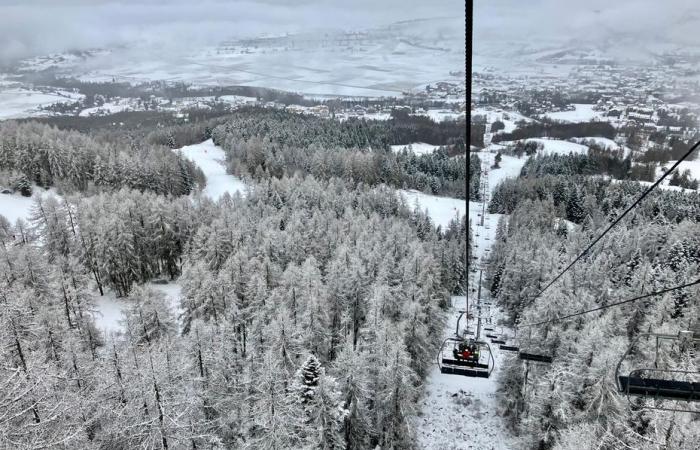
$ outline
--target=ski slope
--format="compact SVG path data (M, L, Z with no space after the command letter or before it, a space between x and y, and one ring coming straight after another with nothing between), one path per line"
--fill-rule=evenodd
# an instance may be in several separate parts
M226 172L225 159L226 157L224 151L213 143L212 138L199 144L192 145L183 147L177 151L181 152L183 156L195 163L203 172L206 178L207 184L201 195L206 196L216 201L226 193L233 195L237 192L243 196L246 192L246 186L243 180Z
M496 363L490 378L475 378L441 373L435 363L426 381L426 392L421 404L422 412L415 420L419 447L429 450L447 449L502 450L518 448L515 438L509 434L503 421L497 398L497 382L504 359L513 357L499 350L497 345L490 345ZM469 202L474 244L473 254L479 259L472 265L475 269L486 260L495 236L498 221L502 215L485 213L482 221L481 213L486 209L483 202ZM471 314L482 317L482 326L493 326L498 334L512 335L511 331L497 326L502 312L495 306L477 308L479 271L470 272L468 296ZM503 169L491 170L495 154L483 152L479 154L482 161L482 171L489 171L482 186L483 199L486 203L497 182L514 173L515 166L509 166L509 172ZM465 296L452 297L452 307L449 312L444 332L446 338L454 335L458 311L465 308ZM481 301L490 300L488 290L482 288ZM472 330L476 327L476 320L471 320L467 326ZM464 330L465 324L462 319L460 332ZM481 338L489 342L482 333Z
M427 194L414 190L397 190L407 202L408 206L415 210L417 208L422 211L426 211L436 227L441 226L443 230L447 227L452 219L460 220L466 213L466 201L462 199L450 197L443 197Z

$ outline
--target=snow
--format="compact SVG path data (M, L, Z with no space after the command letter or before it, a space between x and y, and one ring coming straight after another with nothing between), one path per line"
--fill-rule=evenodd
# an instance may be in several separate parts
M84 117L88 117L96 115L107 115L130 110L131 106L127 103L108 102L103 104L102 106L83 109L79 114L79 116Z
M616 151L622 149L624 150L623 158L630 155L632 150L627 146L622 146L613 140L608 138L602 137L578 137L576 138L572 138L572 141L576 143L582 144L587 141L592 141L608 150Z
M696 180L700 180L700 159L690 161L686 160L681 162L676 170L677 172L681 174L687 170L690 171L690 177ZM677 161L670 161L661 167L657 168L657 174L660 178L664 171L663 168L667 169L674 165ZM670 179L671 175L666 179Z
M206 178L207 184L202 194L216 201L226 193L233 195L237 192L241 195L245 195L246 189L245 183L239 178L227 173L225 165L225 152L213 143L212 138L202 143L183 147L177 151L182 152L182 155L195 163L203 172Z
M96 297L94 302L95 308L93 316L97 328L102 331L107 335L115 333L121 332L122 328L120 322L122 319L122 312L126 309L127 305L126 301L117 298L115 292L105 292L105 295Z
M571 111L552 112L544 115L551 119L566 122L570 122L574 123L579 122L588 122L594 120L606 120L602 111L593 111L594 104L574 104L575 110Z
M496 186L502 181L507 178L517 178L520 174L522 168L528 159L524 156L519 158L513 156L503 155L498 169L492 168L496 152L502 147L497 144L492 144L486 149L489 151L473 152L477 154L482 161L482 165L488 172L489 189L491 193L495 190Z
M102 331L107 335L115 333L120 333L124 330L121 321L123 318L123 312L129 307L129 301L123 298L117 298L113 291L106 291L103 296L96 295L94 300L95 308L93 316L97 328ZM163 293L169 306L175 317L179 319L180 314L183 312L180 305L181 285L176 281L171 281L166 283L152 282L147 284L152 288Z
M391 150L396 153L401 152L404 148L408 148L409 151L411 151L417 155L429 154L440 148L440 146L433 145L419 142L415 142L417 143L413 143L402 145L391 145Z
M571 142L553 139L535 138L525 139L526 142L536 142L544 144L544 148L541 152L541 154L552 154L567 155L571 153L576 154L586 154L588 151L588 147L584 145L578 144Z
M81 94L65 91L55 90L44 92L39 90L16 87L0 88L0 120L21 118L45 115L48 113L39 109L58 103L70 103L79 101L85 97Z
M95 54L84 60L77 60L68 65L55 68L59 76L72 76L83 81L116 81L134 83L161 80L186 83L198 86L235 85L272 88L311 95L367 97L396 96L437 80L448 80L452 82L463 82L463 76L445 76L451 71L464 67L464 53L460 46L440 44L447 51L437 52L433 49L402 45L394 39L381 39L350 45L339 45L329 42L312 46L293 42L293 37L276 45L263 43L257 47L239 42L231 42L215 47L196 45L183 50L178 58L154 57L154 51L145 52L127 46L112 49L108 54ZM42 62L34 62L38 71ZM444 30L444 20L437 25ZM27 70L31 70L33 64L27 64ZM460 24L453 17L452 24Z
M510 435L501 417L497 399L497 382L504 359L514 357L501 352L497 345L490 345L495 361L493 372L489 378L476 378L441 373L439 367L435 363L426 381L425 396L421 402L422 412L415 420L419 447L429 450L448 449L483 449L496 450L518 448L515 438ZM485 208L485 202L469 202L474 242L474 255L483 263L494 240L498 221L502 215L487 213L480 217ZM514 160L502 169L491 170L494 154L483 151L480 155L483 170L488 172L482 185L484 201L488 202L490 193L498 181L520 170ZM453 336L458 313L465 305L465 296L452 297L452 304L444 330L444 338ZM489 324L499 330L498 322L502 314L497 306L481 306L482 326ZM470 272L469 308L475 316L479 315L475 306L477 295L478 273ZM482 289L482 300L488 300L488 290ZM473 330L476 324L473 319L468 326ZM513 335L507 330L501 330L507 335ZM465 321L459 322L464 330Z
M463 112L459 113L455 113L454 111L441 109L429 109L424 113L415 115L424 115L429 117L435 122L453 121L462 118L466 118L466 113Z
M517 128L517 122L523 121L528 122L532 122L534 120L514 111L506 111L501 109L485 108L477 108L472 111L472 116L485 116L488 124L491 124L496 121L503 122L505 128L496 133L509 133L513 131Z
M466 200L450 197L443 197L426 194L413 190L399 190L400 194L405 198L408 205L414 207L420 208L420 210L427 210L429 216L432 220L435 226L441 226L443 230L446 229L452 219L457 218L458 220L466 214Z
M27 221L31 213L31 209L36 198L40 197L45 199L49 197L59 197L54 189L44 190L35 186L31 197L24 197L18 193L10 194L0 194L0 214L9 220L10 223L14 225L16 221L20 218Z
M178 282L174 281L172 282L162 283L152 282L150 284L154 289L163 293L171 309L177 319L184 313L184 309L182 309L180 300L182 287Z

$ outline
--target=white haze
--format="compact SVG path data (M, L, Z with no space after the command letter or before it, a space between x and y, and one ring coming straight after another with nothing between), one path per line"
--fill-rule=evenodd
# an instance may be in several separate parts
M226 39L303 31L341 29L346 30L369 28L403 20L443 16L463 18L464 8L460 1L440 0L427 2L420 0L354 0L350 1L330 0L246 0L45 0L0 0L0 62L7 62L21 58L68 50L77 50L125 44L158 48L162 55L170 52L177 54L187 48L216 43Z
M642 52L655 45L697 46L700 42L697 31L700 26L700 3L696 0L545 0L475 0L475 52L489 48L499 42L513 41L555 45L601 46L622 44L632 53Z

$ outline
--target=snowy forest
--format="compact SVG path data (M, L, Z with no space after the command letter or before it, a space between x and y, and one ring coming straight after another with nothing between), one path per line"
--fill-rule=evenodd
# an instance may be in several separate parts
M599 181L587 183L581 189L574 183L553 179L534 186L526 179L521 178L500 186L514 197L508 205L499 205L496 196L490 207L507 209L511 217L499 221L496 241L487 272L487 284L493 296L499 300L507 312L507 323L512 326L543 321L574 311L602 306L610 302L673 286L695 281L700 273L699 194L659 193L638 208L624 226L612 232L547 294L535 301L531 300L541 287L570 261L640 193L637 183L613 184ZM526 438L527 448L577 449L582 448L695 448L700 437L697 415L631 409L612 382L617 363L631 342L644 332L667 332L673 334L697 326L700 315L699 288L696 286L565 321L519 329L530 348L556 356L552 365L523 364L515 361L508 365L500 383L502 406L515 432ZM674 345L662 352L663 363L674 369L698 371L698 357L695 349ZM642 367L649 364L651 349L642 348L633 358ZM539 195L531 195L533 189L542 189Z
M29 217L12 222L0 216L1 276L0 445L7 448L303 448L350 449L415 447L415 435L411 425L442 332L450 295L462 293L465 284L467 233L465 217L440 230L424 212L415 209L386 184L410 183L415 173L454 170L452 186L464 185L464 157L451 161L442 153L427 157L354 147L344 133L329 137L312 127L319 139L281 146L267 132L243 137L229 131L242 117L234 117L211 132L227 152L229 166L246 173L246 195L225 195L218 200L188 194L207 185L199 167L148 133L107 142L98 134L87 135L36 124L4 123L0 129L4 183L32 186L26 196L50 188L62 195L34 197ZM100 296L112 294L129 305L120 319L121 333L104 333L95 322ZM391 164L395 182L370 178L354 164ZM182 292L174 310L152 281L177 280ZM294 164L304 150L319 166ZM286 134L295 129L281 120L277 127ZM337 172L323 169L326 160L339 165ZM183 125L182 136L195 127Z
M425 427L415 425L432 413L424 410L445 330L453 330L454 301L466 293L468 277L477 271L475 246L483 244L483 230L458 215L445 224L397 192L450 195L482 207L495 219L490 255L482 258L484 295L498 304L503 313L495 325L530 351L553 355L552 364L527 364L514 357L499 357L493 407L516 448L547 449L610 448L691 449L700 438L695 414L653 412L621 396L613 382L621 354L644 333L695 329L700 312L698 285L570 320L530 326L562 315L696 280L700 267L700 195L690 190L655 190L577 266L540 298L538 291L647 188L634 180L632 160L591 143L586 154L543 154L542 146L516 145L501 151L452 156L454 143L424 154L392 149L394 122L344 121L253 109L242 113L180 126L85 133L29 122L0 124L1 182L18 196L32 196L28 217L12 221L0 216L1 329L0 442L6 448L236 448L411 449L425 446ZM222 151L221 168L245 181L245 190L213 197L202 194L213 181L186 153L187 145L207 141ZM659 364L680 370L698 371L697 349L674 344L663 350ZM104 298L125 305L117 315L117 329L103 329ZM641 349L630 355L629 366L648 364L651 352ZM178 285L176 300L159 287Z

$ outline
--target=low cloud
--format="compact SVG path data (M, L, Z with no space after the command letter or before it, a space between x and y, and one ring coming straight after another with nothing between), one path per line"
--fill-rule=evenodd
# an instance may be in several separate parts
M572 0L476 0L474 22L476 51L480 42L487 45L499 41L537 41L555 43L571 43L597 45L618 38L630 38L630 44L641 50L652 44L700 45L697 30L700 25L700 4L695 0L590 0L586 1Z
M122 44L155 45L176 50L188 46L218 43L226 39L255 36L265 33L275 34L313 30L344 29L358 29L384 25L396 21L444 15L452 17L464 11L462 5L452 0L425 2L421 0L257 0L201 0L0 0L0 60L5 62L29 56L74 49L83 49Z

